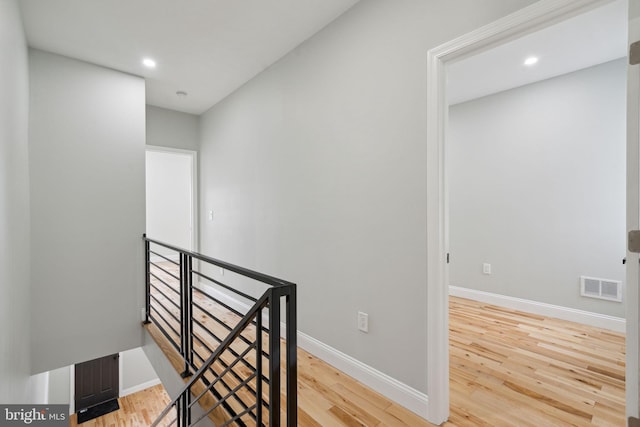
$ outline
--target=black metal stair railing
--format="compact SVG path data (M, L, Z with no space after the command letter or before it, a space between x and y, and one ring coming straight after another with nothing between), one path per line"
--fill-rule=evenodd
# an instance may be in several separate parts
M189 379L180 393L164 410L153 424L188 426L196 424L205 417L211 418L218 427L230 425L245 426L297 426L296 285L286 281L154 240L144 236L145 248L146 294L145 323L154 323L184 360L182 376ZM283 319L285 341L281 344L281 323ZM227 275L224 282L219 278L223 272ZM284 305L284 316L280 313Z

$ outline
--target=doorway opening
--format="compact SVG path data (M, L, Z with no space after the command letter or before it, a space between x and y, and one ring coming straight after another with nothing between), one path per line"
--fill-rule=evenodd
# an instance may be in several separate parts
M600 1L566 1L561 5L550 2L540 2L502 20L453 41L429 52L429 108L428 127L429 131L428 154L428 230L430 237L428 244L428 314L429 318L428 335L428 385L429 407L428 419L436 424L447 420L449 412L449 340L448 323L449 267L447 263L450 250L452 262L456 259L456 249L450 246L449 224L451 211L449 206L451 183L449 176L449 162L452 156L450 143L451 131L448 127L450 113L445 93L445 83L450 76L447 66L471 57L477 53L512 41L545 27L591 11L600 6L614 2ZM491 270L491 260L486 260L477 265L479 277L490 276ZM617 265L621 267L621 261L624 254L624 240L616 254ZM524 228L540 226L539 222L530 220L520 225ZM578 294L578 276L573 291ZM626 129L621 129L624 145ZM494 211L494 215L501 216L501 211ZM624 171L624 159L619 166ZM622 49L626 51L626 38ZM624 117L624 105L620 116ZM474 69L477 75L483 72ZM624 239L624 230L619 238ZM623 199L627 194L622 190Z
M146 153L146 233L149 237L189 251L197 251L198 247L197 236L197 153L193 151L152 146L147 146Z

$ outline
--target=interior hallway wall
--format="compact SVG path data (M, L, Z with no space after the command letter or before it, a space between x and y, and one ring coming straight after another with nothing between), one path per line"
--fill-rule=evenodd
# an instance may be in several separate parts
M31 378L30 359L31 348L30 333L30 221L28 134L29 87L28 76L28 60L27 47L17 3L13 0L0 0L0 89L0 350L0 402L5 404L16 403L40 403L40 397L46 378L42 376Z
M146 144L149 145L198 151L200 138L199 133L199 116L162 108L150 105L146 105Z
M70 374L70 366L66 366L50 371L49 372L49 377L48 404L70 404L71 389Z
M422 392L427 392L426 294L426 72L428 50L532 3L528 0L433 0L364 0L201 117L201 252L298 283L299 329L318 340ZM357 311L369 313L370 327L368 335L357 330ZM208 210L215 212L213 221L206 219Z
M450 236L450 283L457 286L624 318L624 303L580 297L579 279L581 275L623 281L625 272L622 260L626 253L625 233L626 189L626 60L620 59L572 73L453 106L449 115ZM492 275L483 274L482 263L491 263Z
M30 70L29 159L30 163L32 276L31 319L32 371L42 372L140 346L143 338L139 312L144 305L143 235L145 228L145 86L142 78L42 51L30 50Z
M141 387L157 381L159 382L158 377L146 355L141 347L121 352L122 380L121 388L126 395L128 391L140 389Z

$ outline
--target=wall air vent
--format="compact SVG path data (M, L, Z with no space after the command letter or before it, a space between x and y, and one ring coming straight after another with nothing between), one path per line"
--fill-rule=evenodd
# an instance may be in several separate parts
M581 296L602 299L620 302L622 301L622 282L614 280L596 278L584 276L580 276L580 280Z

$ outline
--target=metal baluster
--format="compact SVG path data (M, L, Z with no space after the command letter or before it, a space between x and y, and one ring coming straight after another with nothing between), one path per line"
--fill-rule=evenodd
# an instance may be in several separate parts
M188 301L185 276L186 278L185 270L187 262L186 261L187 255L181 252L180 255L180 271L179 275L180 279L180 309L181 343L180 347L182 355L184 359L184 371L180 374L184 378L190 376L190 367L188 357L188 343L189 339L188 334L188 326L189 322L188 315Z
M256 426L262 427L262 407L263 403L262 390L262 376L263 372L262 353L262 348L263 344L262 339L262 315L263 311L262 309L258 311L256 318L256 372L257 370L256 383Z
M281 366L280 353L280 309L279 290L276 288L272 288L267 292L270 292L269 301L269 374L270 381L269 400L270 413L269 414L269 426L280 426L280 390L281 386L280 373Z
M287 403L287 426L292 427L297 426L297 326L296 321L297 317L296 298L296 288L293 284L286 297L286 363L287 387L286 391Z
M150 285L151 280L150 263L150 242L146 239L146 235L144 235L145 239L144 241L145 245L145 271L146 283L145 287L146 291L145 300L145 318L144 323L149 325L150 321L149 319L150 315L150 303L151 305L150 296L151 292Z
M185 287L186 303L185 307L187 311L186 316L187 320L186 325L186 337L187 351L185 356L189 365L193 367L193 329L193 299L192 276L192 268L193 260L191 256L185 253L185 260L186 262L184 275Z

